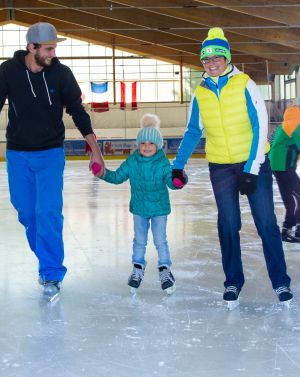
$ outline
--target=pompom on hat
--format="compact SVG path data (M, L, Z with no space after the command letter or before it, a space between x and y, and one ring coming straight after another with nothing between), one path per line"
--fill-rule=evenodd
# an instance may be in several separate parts
M231 61L230 47L229 43L224 34L223 29L216 27L209 29L208 36L203 42L200 55L200 61L208 57L215 56L224 56L228 62L228 65Z
M147 141L153 143L157 146L157 150L162 149L163 145L163 139L159 129L160 127L160 119L154 114L145 114L141 119L140 123L141 129L138 134L137 136L136 143L138 148L141 143L142 143Z

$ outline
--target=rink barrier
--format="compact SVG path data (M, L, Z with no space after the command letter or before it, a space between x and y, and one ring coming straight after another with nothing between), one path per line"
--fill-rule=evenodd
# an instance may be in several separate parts
M135 139L107 139L103 140L97 140L99 146L103 155L107 159L119 159L123 158L133 153L136 148ZM85 139L68 139L64 141L64 146L67 159L86 159L90 158L86 155L85 148ZM163 149L168 157L174 157L183 138L165 138L164 141ZM205 153L205 138L201 138L200 141L194 151L192 157L204 157ZM0 160L3 161L5 160L5 142L1 142L1 151Z
M98 140L98 144L104 157L122 157L127 156L133 153L136 148L135 139L107 139L105 140ZM82 140L65 140L65 150L67 156L85 156L85 141L81 139ZM167 155L175 155L182 140L182 138L165 138L164 141L163 149ZM203 155L205 152L205 140L206 139L202 138L195 149L193 154L198 155Z

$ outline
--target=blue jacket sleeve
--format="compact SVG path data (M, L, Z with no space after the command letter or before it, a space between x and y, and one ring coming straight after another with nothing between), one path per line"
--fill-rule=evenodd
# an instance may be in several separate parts
M129 167L127 161L124 161L116 171L112 171L108 169L106 169L106 173L105 176L99 178L109 183L116 184L120 184L126 181L129 177Z
M192 153L198 144L202 134L203 126L200 114L200 110L198 104L196 96L194 95L191 102L189 111L189 115L186 130L182 141L180 145L178 150L177 155L173 163L173 169L183 169L185 165L190 157Z

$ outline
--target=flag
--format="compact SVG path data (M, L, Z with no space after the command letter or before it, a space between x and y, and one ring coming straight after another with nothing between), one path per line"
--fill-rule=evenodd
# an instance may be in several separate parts
M92 102L90 103L91 109L91 111L98 112L102 112L109 111L109 102L107 101L99 103L97 102Z
M94 93L100 93L98 94L104 93L108 91L108 82L100 83L99 84L97 83L91 82L91 91Z
M121 89L121 97L120 108L121 110L125 110L126 104L126 85L125 83L121 81L120 83Z
M102 112L109 111L109 103L107 99L108 97L108 82L101 83L97 83L91 82L90 85L91 83L92 98L90 103L91 107L91 111L98 112Z
M136 81L132 83L127 85L123 82L120 82L121 94L120 108L121 110L125 110L126 106L126 98L131 98L131 108L132 110L136 110L137 108L137 83ZM130 90L131 88L131 92L130 94Z
M137 108L137 97L136 93L137 83L136 81L132 83L132 91L131 106L132 110L136 110Z

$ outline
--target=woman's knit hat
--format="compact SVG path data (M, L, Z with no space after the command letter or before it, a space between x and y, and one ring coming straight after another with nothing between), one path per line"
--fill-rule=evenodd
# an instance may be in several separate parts
M200 59L201 61L207 57L216 56L224 56L227 60L229 64L231 60L230 46L228 41L226 38L222 29L218 27L214 27L216 28L211 28L208 32L208 37L203 41L201 50Z
M141 119L140 121L140 125L142 129L138 133L136 141L137 147L142 143L147 141L153 143L157 146L157 150L162 149L163 145L163 139L159 129L160 127L160 119L154 114L145 114Z

